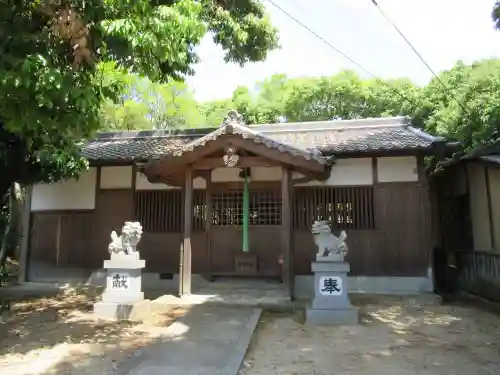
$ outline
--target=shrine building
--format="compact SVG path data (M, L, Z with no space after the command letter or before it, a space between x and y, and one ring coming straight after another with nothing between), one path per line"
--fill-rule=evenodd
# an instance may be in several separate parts
M313 291L310 264L317 253L310 227L315 220L329 220L334 235L345 229L349 251L346 258L350 265L349 290L377 293L405 293L433 291L431 256L437 235L433 232L429 185L424 168L424 157L443 152L449 147L444 139L432 136L412 126L406 117L376 118L353 120L271 124L246 126L235 111L231 111L220 127L182 130L100 133L82 145L83 155L90 161L90 169L77 180L68 180L53 184L38 184L31 188L29 237L25 268L28 281L59 281L89 278L109 258L108 246L112 229L119 233L125 221L140 221L144 232L138 248L146 264L145 273L168 277L178 277L180 293L190 294L192 276L197 275L217 282L218 277L268 278L282 281L292 297L302 297Z

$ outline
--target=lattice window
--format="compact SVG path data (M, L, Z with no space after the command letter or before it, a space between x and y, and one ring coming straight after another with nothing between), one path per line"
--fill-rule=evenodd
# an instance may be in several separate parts
M141 224L145 232L155 233L168 232L178 233L183 232L184 202L184 192L179 189L170 189L168 190L137 191L135 202L135 217ZM193 230L201 230L204 228L206 207L205 202L205 192L200 190L193 190Z
M193 230L204 230L205 226L206 208L206 194L205 190L194 190L193 193Z
M281 225L281 195L278 191L266 190L251 190L249 193L249 225ZM225 191L214 194L212 198L213 206L213 225L228 226L241 226L243 223L243 190L233 190L231 191Z
M312 223L316 220L329 220L333 229L370 229L374 228L374 218L373 187L369 186L360 186L358 187L302 187L294 189L293 224L294 228L299 229L310 229Z

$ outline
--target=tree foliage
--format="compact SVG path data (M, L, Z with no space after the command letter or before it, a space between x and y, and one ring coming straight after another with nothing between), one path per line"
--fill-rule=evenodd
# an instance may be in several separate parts
M241 64L265 59L267 52L277 47L277 33L264 13L264 6L257 0L235 0L230 2L214 0L5 0L0 3L0 197L4 196L14 182L27 183L56 180L66 177L77 176L87 163L79 157L78 142L102 126L103 103L119 99L124 90L122 76L126 72L147 77L154 82L169 82L193 73L192 65L199 60L194 48L209 31L225 51L225 60ZM125 117L136 116L136 108L129 103Z
M235 90L231 99L210 102L204 103L202 107L208 123L213 126L219 124L229 109L238 109L248 124L266 123L312 121L339 119L350 119L399 115L412 113L420 90L407 79L391 80L363 80L355 73L351 71L344 71L330 77L308 77L288 79L285 75L279 74L256 84L253 91L241 86Z
M116 103L108 99L102 109L102 125L101 130L114 131L126 131L152 129L165 130L183 127L193 128L203 124L202 117L199 112L198 104L194 97L192 92L184 82L173 81L168 83L158 83L152 82L148 79L135 76L128 76L126 89L121 99Z
M500 0L497 0L495 3L492 13L492 18L496 28L499 29L500 29Z
M442 72L425 87L417 87L407 79L380 80L376 79L362 79L354 72L344 71L329 77L308 77L288 79L282 75L276 75L265 81L257 84L253 90L242 87L237 88L230 99L204 103L201 107L207 124L218 127L229 109L238 109L248 123L274 123L282 121L294 122L339 119L350 119L404 115L411 117L415 125L433 134L442 136L448 139L461 142L466 150L500 137L500 59L487 59L469 65L459 62L452 69Z
M451 140L459 141L463 144L465 151L480 145L499 138L500 122L500 60L494 59L488 59L468 65L459 62L453 68L438 75L439 79L434 79L422 91L420 95L419 107L413 113L413 118L416 123L431 133L443 136Z

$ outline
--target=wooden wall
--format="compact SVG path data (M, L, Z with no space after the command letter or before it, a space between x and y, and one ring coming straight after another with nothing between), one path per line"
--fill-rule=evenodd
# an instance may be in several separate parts
M373 211L375 215L374 226L369 229L346 229L349 251L347 258L351 265L351 275L356 276L426 276L430 247L425 216L424 198L420 184L416 183L386 183L374 185L373 190ZM308 230L303 229L294 231L293 243L294 247L294 262L296 274L310 274L309 262L314 259L315 247L311 234ZM340 228L333 231L338 234Z
M292 190L293 203L292 207L294 274L310 274L310 261L314 259L316 249L309 229L313 219L329 219L334 221L334 233L338 234L341 229L347 230L349 251L348 259L351 264L351 275L374 276L426 276L431 249L430 216L427 181L420 164L419 181L379 183L374 176L373 185L350 187L297 187ZM182 191L135 191L131 189L100 190L96 189L96 205L95 210L32 212L29 265L36 267L41 265L54 268L75 268L89 270L101 268L103 260L108 258L107 248L112 230L119 232L125 220L139 220L143 225L145 232L140 244L140 251L146 262L146 270L151 272L178 273L182 222ZM207 236L204 229L205 190L197 190L194 195L192 253L193 273L205 274L209 268L215 273L230 273L233 267L231 252L239 249L241 242L241 224L229 225L228 216L214 218L211 237L211 260L207 254ZM279 276L281 271L278 259L281 252L281 225L276 217L270 214L264 219L253 219L255 224L250 227L250 247L258 253L262 275ZM279 195L267 193L266 203L269 213L279 207L274 200L279 199ZM216 192L213 201L221 203L220 192Z

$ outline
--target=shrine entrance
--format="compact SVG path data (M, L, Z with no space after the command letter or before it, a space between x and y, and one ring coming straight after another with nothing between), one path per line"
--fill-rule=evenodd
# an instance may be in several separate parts
M282 278L282 249L280 245L282 218L282 203L280 184L268 184L268 186L254 187L248 182L248 189L225 189L221 185L221 190L212 192L212 208L213 218L210 236L211 248L211 269L213 277L222 276L247 276L277 278Z
M245 126L236 112L230 112L221 127L201 138L197 139L166 155L148 162L143 171L151 182L184 187L184 229L179 268L179 295L191 295L192 244L193 212L193 180L204 180L205 202L203 212L198 213L204 222L207 263L205 273L210 279L217 276L246 276L279 278L286 286L291 298L293 289L293 249L291 227L291 190L294 183L315 180L325 180L329 175L331 161L314 153L275 141ZM253 171L258 168L272 168L274 175L268 180L255 178ZM216 172L221 170L230 171L235 178L231 181L221 181L215 178ZM297 172L301 177L292 181L292 172Z

